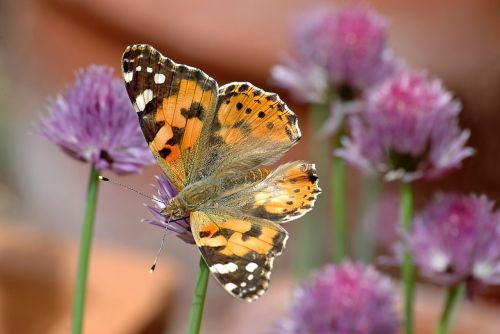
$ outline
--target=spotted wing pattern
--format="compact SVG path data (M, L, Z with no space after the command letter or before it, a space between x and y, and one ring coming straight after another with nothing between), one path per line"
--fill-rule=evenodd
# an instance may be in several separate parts
M200 143L200 137L204 123L212 121L216 106L218 86L216 81L198 69L183 65L178 65L168 58L163 56L151 46L139 44L130 46L126 49L122 58L122 72L128 94L137 112L142 130L151 150L160 166L173 184L179 189L183 188L193 168L193 162L198 150L204 149Z
M265 92L249 83L239 83L235 82L222 86L219 90L219 98L216 119L213 124L213 131L214 135L220 137L228 147L234 147L245 140L251 140L257 138L264 139L279 143L284 143L289 146L294 143L300 138L301 134L297 124L297 120L296 116L279 98L277 94Z
M209 129L208 140L211 151L197 160L201 162L199 179L209 175L231 173L235 171L248 170L274 162L290 149L301 137L296 116L278 96L277 94L265 92L249 83L239 83L235 82L220 87L219 94L215 116Z
M302 161L295 161L280 166L265 179L251 189L251 191L243 196L244 203L241 210L253 216L263 218L275 222L281 223L293 220L299 218L312 209L317 197L321 190L318 184L318 177L316 171L315 165Z
M211 272L224 289L236 297L250 301L257 300L268 288L274 258L280 254L284 248L288 236L286 231L278 225L265 220L226 211L197 211L190 214L192 230L196 243Z

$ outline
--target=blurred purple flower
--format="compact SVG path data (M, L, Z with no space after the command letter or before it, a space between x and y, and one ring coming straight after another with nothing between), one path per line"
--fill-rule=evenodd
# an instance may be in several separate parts
M376 13L365 6L359 5L351 5L338 10L332 7L318 9L307 13L300 18L292 32L293 60L288 59L281 65L277 65L272 69L271 76L277 85L290 91L293 97L302 102L315 103L324 103L333 97L338 103L331 108L332 119L324 131L329 132L335 131L340 125L344 115L336 115L337 112L347 110L339 107L339 103L343 103L357 100L369 89L392 75L400 66L399 62L395 60L388 46L385 20Z
M178 191L171 183L165 175L155 177L159 186L152 185L156 191L156 195L152 197L154 198L153 205L145 205L153 215L155 219L143 219L143 222L149 223L169 230L173 232L181 239L187 243L191 244L195 243L190 227L189 217L178 219L180 218L171 218L170 220L162 214L162 211L171 198L175 197L178 193Z
M274 81L282 88L288 90L293 97L299 101L306 102L317 102L325 100L328 87L328 74L324 68L314 63L302 63L289 57L284 62L284 64L274 66L271 70L271 75Z
M113 78L113 68L93 65L79 72L76 77L76 81L60 95L50 101L47 115L43 116L37 127L38 133L45 138L57 145L68 154L76 159L94 164L97 169L101 171L108 169L120 174L140 172L142 168L155 162L153 157L140 130L136 114L133 109L121 80Z
M367 98L365 112L350 119L349 124L351 137L343 139L343 147L335 152L348 162L368 172L378 172L385 175L386 180L400 179L404 181L410 181L420 178L435 178L461 166L462 160L472 155L475 150L464 146L470 134L468 130L461 131L458 125L458 115L461 109L460 103L452 98L451 93L445 89L438 79L428 79L425 74L417 72L405 72L395 76L371 92Z
M480 286L491 284L500 284L500 213L493 213L493 203L484 196L443 195L439 194L431 204L415 217L412 227L408 235L408 244L415 263L423 275L437 284L448 286L453 286L464 282L468 284L469 295Z
M333 9L322 9L318 12L312 13L297 26L294 37L293 46L297 51L298 58L304 62L312 61L328 70L330 83L334 86L339 87L346 85L361 91L374 85L391 75L394 68L393 58L387 44L386 20L373 11L362 5L345 6L339 10Z
M400 319L396 311L395 298L390 280L379 273L372 267L347 262L339 266L330 265L325 267L300 288L296 290L290 312L287 318L280 321L273 332L278 333L300 334L305 333L330 334L390 334L397 333L400 325Z

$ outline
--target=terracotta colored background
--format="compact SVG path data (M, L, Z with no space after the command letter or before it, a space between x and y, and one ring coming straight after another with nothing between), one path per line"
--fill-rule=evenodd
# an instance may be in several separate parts
M108 64L118 69L121 53L131 43L150 43L178 62L200 67L222 83L235 80L252 82L268 90L273 90L268 81L269 69L286 52L288 27L302 10L329 2L300 0L209 1L181 0L166 1L156 0L136 1L30 0L22 1L8 0L0 4L0 103L0 217L10 225L22 225L47 234L76 238L80 227L88 166L69 159L56 148L32 134L32 123L43 109L48 96L53 96L72 80L74 71L91 63ZM485 193L497 200L500 195L500 130L500 2L470 0L418 1L376 0L369 3L390 21L390 40L397 54L416 68L424 68L442 79L463 103L461 126L472 129L470 144L477 149L477 155L465 162L463 168L439 183L417 185L418 203L424 203L432 191L445 190ZM147 254L142 265L147 270L160 240L160 230L139 223L147 213L142 206L143 198L104 183L101 189L95 235L97 244L121 246ZM214 283L210 283L205 324L206 333L214 333L216 328L239 329L240 333L260 332L274 319L265 309L273 309L275 314L286 308L283 302L290 292L279 288L281 280L287 287L290 255L278 260L277 276L259 309L229 298ZM170 236L165 252L177 262L183 276L173 312L173 333L183 332L198 258L196 250ZM307 158L307 117L304 107L295 104L281 91L284 98L297 113L305 139L290 152L289 158ZM147 192L154 174L161 173L157 167L151 167L142 175L115 179ZM349 196L356 200L359 175L352 169L349 173ZM264 317L257 323L250 321L256 328L250 330L247 322L255 316ZM288 247L296 247L297 239L291 237ZM161 263L157 275L163 275Z

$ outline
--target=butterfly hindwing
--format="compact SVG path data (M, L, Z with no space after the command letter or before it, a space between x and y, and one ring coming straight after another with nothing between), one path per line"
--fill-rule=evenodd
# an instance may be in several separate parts
M183 65L179 65L162 55L150 45L132 45L125 50L122 60L122 72L128 94L137 112L142 130L149 146L160 166L173 184L179 189L184 187L192 169L197 150L203 150L200 140L202 129L206 123L211 123L214 115L217 98L217 82L198 69Z
M288 236L286 231L278 225L272 223L265 220L226 211L200 211L192 212L190 216L193 235L201 253L213 275L226 291L239 298L252 301L261 296L268 287L273 262L275 257L281 254Z
M242 201L239 209L253 216L263 218L275 222L281 223L293 220L299 218L312 209L315 203L317 197L321 190L318 184L318 178L315 165L302 161L294 161L280 166L263 180L258 184L246 191L240 193L238 201Z

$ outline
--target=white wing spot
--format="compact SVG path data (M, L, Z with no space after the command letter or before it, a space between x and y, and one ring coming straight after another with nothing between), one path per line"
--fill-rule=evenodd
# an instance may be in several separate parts
M246 287L247 283L245 282L241 282L240 285L242 287Z
M145 89L143 93L144 99L146 104L150 102L153 98L153 91L150 89L146 89L146 91Z
M137 66L136 69L136 71L141 71L142 67L141 66Z
M138 95L136 99L135 103L139 112L144 110L146 105L153 99L153 91L150 89L146 89L143 93Z
M133 78L133 71L128 72L124 73L124 78L125 82L129 83Z
M211 272L222 274L225 274L233 272L237 270L239 268L238 267L235 263L231 262L224 264L218 263L213 265L209 268Z
M163 84L165 82L166 78L164 74L158 73L154 75L154 82L157 84Z
M249 281L253 279L254 277L253 273L252 275L251 273L247 278Z
M221 274L227 274L228 272L226 265L218 263L218 264L213 265L210 267L210 271Z
M233 272L237 270L238 268L238 267L235 263L231 262L230 262L225 266L227 267L229 272Z
M153 69L151 67L147 67L146 70L148 73L152 73L153 71Z
M246 271L250 272L254 272L258 267L257 263L251 262L247 264L245 268L246 270Z
M228 284L224 284L226 285L224 286L226 290L231 291L232 291L237 288L237 287L238 286L233 283L226 283Z
M135 104L138 112L141 111L143 111L145 108L145 104L144 99L142 95L143 94L141 94L136 97L136 99Z

